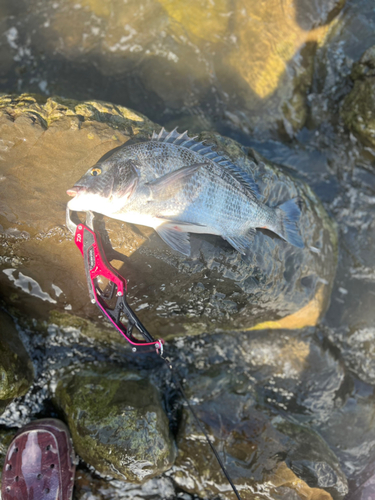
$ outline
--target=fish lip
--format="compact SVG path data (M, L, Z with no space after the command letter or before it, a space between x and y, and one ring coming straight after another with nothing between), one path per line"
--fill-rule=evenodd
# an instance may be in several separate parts
M82 186L76 185L74 186L66 191L66 192L69 196L74 197L78 195L80 193L86 191L87 188Z

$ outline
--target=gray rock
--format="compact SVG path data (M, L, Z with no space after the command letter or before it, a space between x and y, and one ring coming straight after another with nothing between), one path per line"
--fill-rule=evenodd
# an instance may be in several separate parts
M344 100L341 113L345 124L365 145L369 145L375 147L375 45L365 52L359 62L354 65L351 75L354 82L354 87Z
M375 496L375 470L374 463L372 462L356 477L355 484L358 486L352 488L347 500L372 500Z
M315 428L339 458L342 469L350 481L350 500L367 499L372 497L366 497L356 496L353 491L373 475L373 464L371 459L374 455L375 449L375 429L373 424L375 417L375 411L372 396L372 386L370 398L362 397L348 397L344 404L338 408L333 410L326 421Z
M189 346L192 351L176 365L195 410L224 462L242 498L255 499L260 491L272 498L322 498L342 500L348 491L347 481L336 456L322 438L308 426L299 424L298 419L308 419L307 415L318 414L325 419L332 413L333 403L328 407L327 402L333 398L342 384L343 369L332 355L318 348L315 342L287 332L271 332L266 330L258 334L245 335L225 334L215 335L210 343L195 341ZM188 410L184 408L182 423L178 430L177 443L179 452L171 476L183 490L205 497L221 492L227 498L235 498L201 432ZM180 357L184 357L184 346L181 340Z
M334 500L342 500L347 494L349 490L346 477L341 469L337 456L330 449L326 442L312 429L296 423L290 422L279 416L273 419L272 423L277 430L288 437L290 440L286 445L288 452L288 458L287 463L293 471L298 477L303 477L309 486L321 488L329 492Z
M163 409L157 389L139 373L127 371L107 365L93 365L85 365L75 374L65 376L58 384L56 391L56 403L63 410L70 428L75 450L84 461L103 475L136 483L141 483L158 475L170 468L175 458L175 446L169 432L169 422Z
M372 326L366 326L366 324L353 325L350 329L344 328L330 335L331 339L340 349L341 354L351 372L355 374L358 378L368 384L374 385L375 381L375 349L374 345L375 337L375 328Z
M218 401L202 402L196 410L199 418L209 436L211 441L225 461L225 466L241 496L245 500L256 498L253 494L259 491L266 492L271 495L277 493L271 481L267 485L268 472L276 470L281 461L280 456L285 449L278 438L278 433L267 422L263 415L250 406L245 408L234 395L226 395L223 391L220 398L221 411L217 409ZM230 499L235 498L230 486L222 472L203 434L196 424L190 412L184 408L182 422L177 436L178 455L174 466L170 474L179 487L188 492L206 498L219 493ZM222 408L230 409L231 416L223 413Z
M114 500L138 500L142 499L165 500L176 500L176 498L186 500L194 500L188 495L181 497L181 493L177 494L172 480L164 475L156 478L151 479L140 485L117 480L108 481L84 470L80 470L75 479L74 496L75 500L106 500L110 498Z

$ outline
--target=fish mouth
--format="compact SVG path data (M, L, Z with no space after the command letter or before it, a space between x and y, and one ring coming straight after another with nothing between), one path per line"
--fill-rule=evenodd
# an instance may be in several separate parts
M85 196L84 196L87 191L87 188L82 186L76 185L66 191L68 195L72 197L67 204L69 209L73 211L78 211L85 210L85 206L87 205L87 201Z
M86 191L86 187L76 185L74 186L66 191L66 192L69 196L74 197L78 195L80 193Z

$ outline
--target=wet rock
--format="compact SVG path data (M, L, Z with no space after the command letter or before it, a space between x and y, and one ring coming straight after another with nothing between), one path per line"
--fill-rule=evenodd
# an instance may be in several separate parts
M289 458L286 462L294 473L299 477L303 477L309 486L323 489L331 494L334 500L342 500L347 494L349 490L346 477L341 469L337 456L331 450L325 441L314 431L310 428L288 421L279 416L272 420L272 423L277 430L287 436L291 440L287 445Z
M354 87L344 100L341 113L345 124L364 144L375 147L375 51L375 45L365 52L359 62L354 65L351 75L354 82Z
M171 467L175 456L175 448L169 432L169 423L161 403L160 397L155 387L139 373L127 371L106 365L92 365L83 367L79 372L63 378L58 384L56 390L56 403L63 410L70 428L75 450L83 460L101 474L134 483L140 483L160 474Z
M351 372L355 374L358 378L366 383L371 384L375 384L375 349L374 345L375 339L375 328L372 326L367 326L363 324L354 326L348 330L347 328L343 328L338 331L330 333L329 337L340 349L341 354Z
M313 340L285 332L271 332L266 330L260 333L215 335L209 343L194 341L188 345L193 352L186 355L180 354L185 359L177 365L185 384L186 393L192 398L195 411L218 450L243 498L255 499L257 492L264 491L272 498L320 498L331 498L342 500L348 492L347 481L337 458L323 439L307 425L298 423L299 419L306 422L310 418L326 420L335 408L334 397L343 385L343 369L331 353L319 347ZM220 470L213 455L190 414L186 408L177 436L178 455L171 476L184 491L205 497L221 492L232 499L230 488ZM178 345L184 353L184 344L182 340Z
M352 488L347 500L370 500L375 497L375 467L372 461L359 476L357 476L355 481L356 485Z
M221 385L220 397L215 397L210 401L200 403L196 410L212 442L225 461L225 465L242 498L246 500L256 500L260 493L271 498L276 498L301 500L305 498L331 500L333 496L319 487L311 487L296 475L284 462L287 452L285 439L255 407L255 402L243 394L235 396L233 393L227 396ZM220 468L202 433L197 427L190 413L184 409L183 422L178 432L177 443L179 452L171 474L178 486L188 492L205 498L219 493L230 500L236 498Z
M316 429L333 451L340 459L342 469L350 481L351 488L351 492L355 489L355 485L359 486L370 477L365 475L366 471L371 477L371 468L372 458L375 452L375 429L373 424L375 416L375 412L373 400L373 387L365 387L363 391L360 385L357 385L358 396L351 394L343 405L331 412L328 419L320 424ZM345 435L343 438L343 429L345 429ZM354 495L353 500L359 498Z
M218 118L225 115L224 126L233 125L236 129L251 130L262 136L270 132L275 135L280 130L292 135L303 126L307 114L306 97L312 78L313 59L317 46L322 45L335 17L344 5L345 0L330 0L266 1L248 0L245 4L239 0L218 0L213 3L208 0L190 0L188 10L184 0L131 0L112 4L98 0L87 0L80 2L36 4L30 11L29 2L21 0L18 7L6 0L3 15L4 21L3 42L0 48L0 60L3 71L0 89L18 88L23 92L42 92L46 95L63 94L77 99L98 98L136 107L156 121L162 119L192 128L215 128Z
M259 2L252 0L243 5L229 6L228 2L222 1L214 7L208 2L203 3L199 0L190 3L190 15L186 15L185 3L181 1L160 0L172 21L178 21L183 34L199 47L205 46L205 54L209 45L214 57L207 62L212 66L221 86L215 92L216 104L219 98L225 100L223 91L231 96L231 103L226 103L224 112L227 121L234 128L253 133L263 138L265 133L282 131L286 135L292 136L303 127L307 117L306 95L311 84L315 51L317 46L323 43L331 21L344 5L345 0L312 3L304 0L281 4L277 1ZM165 80L155 74L157 83L154 89L161 94L160 89L165 87ZM186 92L186 97L179 96L187 107L191 107L191 93ZM203 70L198 65L189 72L194 75ZM199 97L204 92L196 87L193 92ZM211 104L212 96L206 91L205 99ZM172 88L170 95L175 96L177 92ZM181 48L174 51L179 55ZM203 102L200 110L202 115ZM164 100L169 98L163 95ZM201 122L205 119L200 117Z
M5 460L6 454L9 446L13 438L17 431L17 429L8 429L4 428L0 430L0 487L1 485L1 478Z
M273 206L298 195L302 200L301 233L306 246L301 251L269 233L258 230L252 249L243 257L218 236L192 235L192 257L188 258L170 250L151 229L107 219L106 226L114 247L129 257L128 264L121 269L129 280L129 300L150 331L165 338L181 335L215 331L219 329L280 328L298 328L315 325L327 306L336 266L337 252L336 230L318 199L307 185L293 177L289 172L265 160L253 150L242 149L237 142L206 131L200 138L224 153L242 168L253 175L263 194L265 203ZM51 315L67 326L70 320L75 327L81 319L96 323L106 339L111 330L98 321L98 311L89 301L81 256L65 226L66 189L105 153L128 140L147 136L158 127L141 115L121 107L94 101L82 103L53 97L44 102L34 96L5 96L0 99L0 127L3 140L7 142L3 152L3 175L0 185L3 206L0 222L3 228L2 238L0 282L11 305L19 308L28 316L46 319ZM88 334L99 331L85 326ZM112 328L112 338L119 338Z
M0 322L1 326L0 333L0 408L4 406L11 400L17 397L23 396L29 389L33 381L34 375L32 363L19 337L18 332L12 319L6 312L0 310Z
M326 346L322 346L310 339L303 338L295 332L280 331L263 333L242 339L242 346L237 349L249 365L249 371L250 375L256 374L257 388L262 396L262 400L275 409L284 410L297 415L313 415L318 422L327 419L336 406L336 397L345 384L345 372L343 364L338 360L334 352Z
M328 346L323 347L311 339L305 337L298 331L272 331L267 329L258 331L215 334L206 342L186 338L178 341L179 355L187 364L184 375L189 381L189 387L194 397L203 399L216 394L225 387L236 394L246 394L248 398L253 398L275 411L287 411L298 418L300 415L313 417L323 422L329 417L338 404L337 393L345 399L345 370L343 364ZM183 355L184 348L189 347L192 352L187 356ZM204 384L200 369L204 374Z
M310 143L314 142L319 150L331 152L333 161L341 171L352 160L345 158L345 151L352 153L353 143L346 138L341 133L340 111L344 98L349 94L353 87L353 82L350 76L354 63L360 59L363 54L370 46L375 44L375 23L372 3L368 0L358 0L354 3L348 2L342 12L335 19L324 43L319 45L314 60L314 76L308 97L309 107L308 127L317 136L319 132L319 141L314 139ZM334 138L339 129L340 134ZM362 34L358 38L358 33Z
M163 476L151 479L140 485L134 484L128 482L113 480L110 482L100 478L96 475L94 476L87 471L78 468L75 476L74 497L77 500L106 500L110 498L114 500L125 500L144 499L167 500L176 500L176 498L182 498L185 500L190 500L190 496L185 497L177 496L173 482L170 478Z

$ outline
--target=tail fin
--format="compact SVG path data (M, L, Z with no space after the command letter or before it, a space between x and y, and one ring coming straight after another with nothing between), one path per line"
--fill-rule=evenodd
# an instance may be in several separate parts
M275 226L271 229L282 238L293 245L300 248L305 248L300 234L298 224L301 212L299 207L300 203L300 198L293 198L275 208L276 220Z

